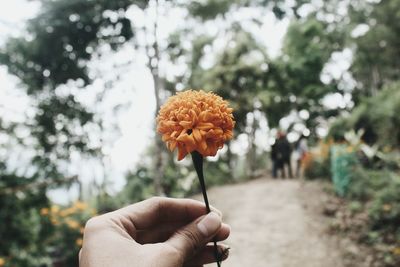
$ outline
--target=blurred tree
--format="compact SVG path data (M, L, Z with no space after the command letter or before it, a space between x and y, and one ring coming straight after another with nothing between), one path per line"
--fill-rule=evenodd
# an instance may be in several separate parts
M108 45L113 49L117 49L135 36L135 32L144 32L145 40L136 41L132 44L138 49L144 49L148 59L147 65L153 78L157 112L162 102L161 96L165 81L160 77L159 64L161 58L159 44L158 31L160 1L164 8L173 7L164 1L124 0L110 2L102 0L90 1L77 0L69 1L64 0L52 1L43 0L41 13L29 23L27 30L30 34L26 37L14 38L9 40L0 56L0 62L8 66L9 72L19 77L27 89L28 94L38 101L36 116L29 125L32 134L37 140L36 150L37 154L33 160L43 177L51 177L57 174L57 166L60 159L68 160L71 151L78 151L88 153L98 153L99 147L93 147L90 143L86 125L93 123L101 125L100 118L95 117L91 109L82 105L72 93L63 94L57 93L57 89L60 85L75 81L72 86L82 89L94 79L88 73L87 64L91 58L102 57L101 51L97 47ZM154 182L157 194L162 194L163 148L160 138L156 134L156 155L153 170ZM126 17L126 10L134 4L144 12L146 17L153 18L152 23L145 23L143 28L134 27L133 22Z
M3 240L0 244L0 255L15 257L13 262L19 266L38 266L43 263L43 259L41 251L45 250L42 241L50 235L40 225L41 220L38 208L45 207L50 203L45 194L45 188L37 188L25 190L12 190L17 188L26 186L31 181L26 177L22 177L12 173L8 172L4 163L0 163L0 222L0 235ZM24 249L24 253L19 253L19 249Z
M337 120L332 126L330 130L330 136L338 138L344 138L344 134L353 129L356 131L363 130L362 140L371 145L376 144L380 145L382 147L400 147L400 121L398 115L400 111L400 82L391 84L387 85L378 93L373 97L363 99L353 110L349 116Z
M284 40L283 54L278 60L276 64L276 80L279 85L278 89L281 95L280 102L289 109L298 112L302 110L308 111L309 117L305 122L307 127L314 133L315 128L318 124L317 118L326 115L333 115L330 113L326 114L325 108L322 104L322 99L328 95L339 91L336 80L325 84L321 79L321 75L333 52L342 50L345 35L342 32L335 29L330 29L330 24L317 19L317 13L313 13L302 19L293 21L289 28Z
M32 166L22 166L22 161L16 171L25 175L17 175L6 164L10 160L2 155L2 165L0 169L0 218L2 222L0 228L0 236L7 241L0 244L0 255L12 260L12 266L49 266L52 262L46 254L50 253L43 240L52 234L51 227L42 222L38 209L50 205L46 193L47 189L60 186L60 180L64 186L70 184L61 179L64 174L60 169L61 162L68 165L71 153L78 152L93 155L99 153L98 148L91 144L87 129L101 122L95 118L93 112L81 103L70 90L59 89L64 83L81 90L93 80L88 73L87 63L93 57L102 56L95 48L106 44L115 49L133 37L131 22L125 17L125 12L133 3L143 7L147 1L135 1L131 0L107 1L102 0L90 1L79 0L57 1L42 0L41 12L28 23L25 35L17 38L10 38L0 52L0 63L6 65L10 73L18 77L27 93L33 100L34 117L27 115L27 121L18 125L6 122L2 124L2 134L7 134L10 140L16 140L16 144L22 145L29 151L33 151ZM18 134L20 130L29 131L28 138L20 138ZM56 183L43 183L50 180Z
M372 96L377 94L386 84L400 79L400 61L395 59L400 57L400 28L398 24L393 22L400 20L400 2L396 0L385 0L381 1L351 1L349 9L351 23L349 32L351 33L350 40L355 46L354 59L351 68L353 75L357 82L357 86L353 93L355 101L360 101L362 96Z
M300 1L291 8L283 9L283 1L205 1L189 3L188 9L193 16L204 21L214 21L219 25L217 33L211 35L204 33L192 36L187 29L174 35L172 40L182 43L182 35L186 40L191 37L192 45L190 49L175 49L174 58L179 58L187 52L187 64L190 71L179 81L191 88L201 88L214 91L226 99L230 100L235 111L236 129L238 133L247 133L249 143L248 160L249 174L254 170L255 154L256 149L255 136L260 117L254 116L254 112L263 111L270 127L277 127L281 118L287 115L293 110L309 109L311 105L320 115L321 111L319 100L327 94L334 91L336 87L323 84L320 79L320 75L324 66L333 51L339 47L336 33L326 33L327 25L317 20L314 15L294 22L290 29L285 41L284 55L276 61L268 59L266 48L260 45L260 41L241 27L246 23L260 28L262 18L256 14L250 21L236 21L228 14L232 14L243 8L264 6L265 11L272 9L276 16L280 18L288 12L293 12L298 18L297 9L308 1ZM217 41L226 43L223 50L214 49ZM228 143L227 159L231 166L231 151ZM307 50L306 55L302 50Z
M201 88L206 90L213 91L225 99L229 101L234 110L234 114L236 122L235 129L236 133L248 133L250 147L249 152L249 164L249 170L250 174L255 168L252 163L255 162L254 155L256 147L254 141L255 135L255 131L258 127L258 118L255 118L253 112L261 109L265 99L271 96L263 91L268 87L269 81L269 61L266 53L266 49L256 41L250 33L245 31L239 23L235 23L227 31L227 35L224 40L225 48L221 51L214 52L214 58L212 66L203 66L203 62L211 59L207 58L210 52L205 52L212 50L213 42L216 37L204 35L197 36L193 39L192 48L189 52L188 63L190 71L184 82L188 84L187 87L194 88ZM226 158L229 168L232 173L234 169L229 142L227 148ZM250 115L252 119L249 121L248 116Z
M70 1L53 1L43 0L41 12L28 22L25 37L10 38L0 53L0 63L7 65L9 73L19 77L27 93L38 103L34 106L36 116L25 124L35 139L35 155L32 162L37 166L37 177L42 179L60 176L58 169L59 160L68 160L72 151L80 151L86 153L97 153L98 147L91 147L86 125L93 123L101 123L96 121L91 110L78 101L73 93L57 90L59 86L74 81L72 86L81 89L92 81L88 74L87 63L93 56L101 56L101 52L95 52L97 47L104 44L108 44L115 49L126 41L133 37L131 22L125 16L125 11L130 5L135 4L142 6L146 5L146 1L123 0L117 1L106 1L102 0L90 1L74 0Z
M242 8L251 7L262 8L266 8L266 10L272 10L272 11L278 19L281 19L288 15L295 14L293 15L298 16L298 10L303 4L311 2L308 0L298 0L293 3L292 2L289 8L284 0L209 0L205 1L191 1L187 4L187 8L193 16L205 21L208 20L212 20L217 18L220 16L225 16L229 13L233 11L237 11Z

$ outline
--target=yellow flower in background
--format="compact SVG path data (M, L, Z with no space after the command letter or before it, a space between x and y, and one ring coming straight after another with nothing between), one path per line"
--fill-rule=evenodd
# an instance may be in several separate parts
M388 145L387 145L383 147L383 152L388 153L392 151L392 147Z
M395 255L399 255L400 257L400 247L397 247L393 249L393 254Z
M0 266L4 266L6 262L4 258L0 257Z
M43 216L47 216L49 213L49 209L47 208L44 208L40 209L40 214Z
M76 201L73 206L77 209L79 210L83 210L82 211L86 209L87 209L88 205L85 203L81 201Z
M51 213L58 213L60 211L60 207L57 205L52 205L50 209Z
M74 212L75 214L76 209L72 207L65 209L60 211L59 214L62 217L66 217L72 215Z
M178 93L174 96L170 97L160 110L157 119L158 124L157 131L162 135L162 139L171 151L178 149L178 160L182 160L186 155L194 151L198 152L203 156L214 156L220 148L222 148L225 142L233 137L233 128L235 124L232 112L234 110L228 106L228 102L224 100L219 96L210 92L188 90L184 92Z
M66 218L65 223L69 228L74 229L79 229L80 227L80 226L79 222L71 219L67 219Z
M52 218L51 221L52 224L57 226L58 225L61 223L55 218Z
M392 206L389 204L384 204L382 207L383 210L387 212L389 212L391 210Z
M84 239L80 238L75 241L75 242L77 246L81 247L83 243L83 240Z
M329 158L330 150L333 143L333 140L331 139L327 140L321 140L319 143L319 147L320 157L325 160Z

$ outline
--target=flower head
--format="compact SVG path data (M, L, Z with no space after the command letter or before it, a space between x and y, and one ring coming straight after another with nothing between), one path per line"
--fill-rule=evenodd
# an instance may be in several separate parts
M157 119L158 124L157 131L162 135L162 139L171 151L178 149L178 160L182 159L190 152L197 151L204 156L214 156L219 149L223 147L224 142L232 138L233 134L234 120L232 113L233 109L228 107L228 102L224 100L219 96L210 92L188 90L177 94L169 98L165 104L160 109Z

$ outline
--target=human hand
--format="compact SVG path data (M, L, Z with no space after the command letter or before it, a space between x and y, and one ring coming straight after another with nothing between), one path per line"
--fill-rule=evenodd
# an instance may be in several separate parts
M215 262L214 247L207 244L215 237L217 241L225 240L230 235L230 227L222 222L220 211L214 210L206 215L204 204L198 201L187 199L178 199L155 197L91 219L87 222L84 232L83 245L79 257L80 267L123 267L127 266L148 267L200 267L208 263ZM218 250L224 261L228 255L228 247L218 244Z

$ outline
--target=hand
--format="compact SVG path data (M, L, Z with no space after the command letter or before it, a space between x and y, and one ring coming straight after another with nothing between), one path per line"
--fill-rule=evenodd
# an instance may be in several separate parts
M87 222L84 232L83 244L79 257L80 267L134 267L199 267L215 261L214 252L214 247L207 244L215 237L217 241L225 240L230 235L230 227L222 223L221 212L214 210L206 215L204 204L195 200L185 199L176 199L155 197L91 219ZM218 245L219 252L225 260L228 255L228 246Z

